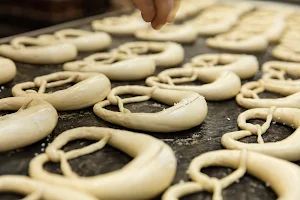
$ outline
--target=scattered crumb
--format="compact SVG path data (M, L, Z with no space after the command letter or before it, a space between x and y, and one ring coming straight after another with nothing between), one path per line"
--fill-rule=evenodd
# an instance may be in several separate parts
M38 156L38 153L34 153L34 156Z
M230 121L231 120L228 116L227 120Z

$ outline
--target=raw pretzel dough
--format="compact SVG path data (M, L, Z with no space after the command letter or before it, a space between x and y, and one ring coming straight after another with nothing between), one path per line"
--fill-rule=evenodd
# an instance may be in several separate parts
M213 193L213 200L222 200L222 190L226 188L244 176L246 172L254 176L264 182L268 183L278 196L278 200L298 200L300 197L300 190L297 188L300 183L300 168L295 164L273 157L249 151L225 150L219 150L205 153L193 159L189 167L188 172L191 178L195 182L189 182L175 185L169 188L163 196L162 200L178 200L180 197L194 193L205 191ZM238 169L223 179L212 178L201 172L201 169L210 166L220 166Z
M286 21L287 25L287 29L280 41L281 43L274 48L272 52L273 57L283 60L295 62L300 62L300 50L299 46L300 42L300 31L299 27L300 17L299 12L295 11L295 12L288 16Z
M256 57L251 55L235 54L202 54L192 58L191 62L184 65L183 68L196 68L201 70L201 76L210 77L214 74L220 73L223 71L231 71L235 73L242 79L247 79L253 77L257 72L259 68L259 64ZM214 81L212 80L206 80L207 81ZM206 75L203 74L206 73Z
M154 60L157 66L162 67L173 67L179 65L184 59L184 51L183 47L179 44L172 42L128 42L118 47L115 51L117 51L124 54L120 57L122 60L132 58L138 57L145 58L149 58ZM142 55L149 52L151 54ZM151 52L154 52L156 53L151 53Z
M264 83L265 87L267 87L270 92L278 93L282 95L291 95L295 93L300 92L300 80L290 80L285 78L285 75L288 75L300 77L300 64L298 63L287 62L275 61L270 61L265 63L264 64L262 68L264 74L262 78L262 79Z
M253 9L253 5L252 5L248 3L237 3L233 4L220 4L214 5L205 10L199 15L193 19L186 22L185 24L191 26L196 30L199 35L205 35L203 36L211 35L215 35L223 33L228 31L238 22L238 18L243 14Z
M25 37L17 37L11 41L10 45L5 44L0 46L0 55L11 59L16 61L33 64L58 64L66 62L74 59L77 55L77 49L75 45L68 43L57 43L53 44L48 42L43 39L39 38ZM25 46L30 45L32 46Z
M300 160L300 147L299 143L300 133L300 129L298 129L300 125L300 110L295 108L278 108L273 107L269 108L259 108L248 110L238 116L238 126L243 130L224 134L222 138L222 144L225 148L230 149L246 149L276 157L287 160L294 161ZM292 135L285 139L281 141L269 143L264 143L262 136L267 130L269 128L272 121L284 124L296 129ZM243 138L253 135L253 134L258 136L258 144L249 144L238 141ZM254 125L246 121L251 119L266 119L266 123L262 126L258 125Z
M297 41L289 42L285 42L280 44L273 49L272 54L274 57L279 59L289 61L296 62L300 62L300 51L299 44L300 46L300 42L299 40Z
M164 89L176 90L189 91L196 92L204 96L206 100L213 101L220 101L230 99L237 95L241 87L241 81L239 77L235 73L228 71L221 71L214 74L207 73L206 71L198 68L175 68L173 69L168 69L163 71L156 77L150 77L146 79L146 84L149 86L157 86ZM200 80L208 84L202 85L175 85L175 84L192 82L196 80ZM172 78L173 77L182 77L180 78Z
M135 33L135 37L142 40L163 41L169 41L181 43L191 43L195 41L197 39L198 35L194 28L194 27L187 25L165 25L161 30L157 31L150 27L150 28L142 30L140 30Z
M76 110L88 107L93 105L98 102L102 101L109 94L111 86L110 82L108 78L102 74L96 73L67 72L58 72L35 78L33 82L28 82L20 83L16 85L12 88L12 92L13 96L22 97L26 97L39 98L44 100L48 102L53 105L56 109L60 111L67 110ZM53 92L54 93L45 93L47 88L51 88L61 86L68 83L72 83L76 83L76 84L66 89ZM31 89L37 87L39 88L38 92Z
M73 190L69 188L63 187L54 186L53 184L48 184L38 181L29 178L25 176L9 175L5 175L0 177L0 192L12 192L26 195L28 196L22 199L25 200L62 200L97 200L97 198L90 195L77 190Z
M127 60L122 61L118 61L119 59L119 55L117 51L113 51L108 53L99 53L93 54L87 57L80 61L76 61L67 63L63 66L64 70L69 71L92 72L98 72L103 74L107 76L111 80L118 80L122 81L129 80L137 80L144 79L148 77L154 73L156 68L155 62L151 59L147 58L135 58Z
M219 35L213 38L210 38L206 40L207 45L214 48L218 48L236 51L243 52L260 52L266 50L269 42L276 42L279 40L285 29L285 19L287 15L286 12L281 12L280 10L266 9L257 9L257 10L243 17L238 25L234 27L234 29L227 33Z
M34 143L44 138L52 132L56 125L58 120L58 115L56 111L51 104L39 99L33 99L28 98L24 100L17 97L10 98L5 98L0 100L0 110L19 110L15 113L3 116L0 119L0 152L12 150L24 147Z
M45 40L45 42L50 44L63 43L70 43L75 45L79 52L80 51L98 51L103 50L107 48L111 45L112 41L111 36L106 33L101 32L97 32L97 33L89 31L77 29L65 29L56 32L52 35L42 35L38 37L42 40Z
M181 5L175 17L176 21L182 21L189 17L194 15L201 11L202 10L210 6L215 4L217 2L214 0L207 0L203 1L195 0L183 0L185 1L181 1Z
M268 108L273 106L285 108L285 107L290 108L300 108L300 103L299 105L300 97L300 92L295 93L291 95L282 98L270 99L260 99L258 95L258 93L260 93L266 91L271 91L273 87L272 84L265 84L263 80L261 80L257 81L249 82L243 85L241 89L239 94L236 96L236 100L239 105L244 107L248 109L253 108Z
M97 31L102 31L110 33L116 35L131 35L135 33L136 31L148 28L149 24L145 22L144 22L139 13L140 12L136 12L131 15L127 15L112 17L107 17L103 19L99 20L96 20L92 22L92 28Z
M209 38L206 40L206 44L210 47L223 49L225 50L229 50L241 52L258 52L265 51L268 46L268 39L264 36L259 35L257 36L252 36L252 35L237 31L233 32L231 32L219 35L213 38Z
M133 200L142 199L150 199L158 195L170 185L176 173L176 158L171 148L163 142L151 136L143 134L106 128L92 127L82 127L66 131L61 134L47 147L46 152L36 157L30 162L29 173L32 178L56 185L65 186L86 192L95 196L100 199L113 200L120 200L129 199ZM125 152L125 153L134 158L131 162L121 169L116 171L92 177L80 177L72 171L67 161L81 156L92 153L104 147L106 143ZM70 151L66 153L60 149L69 142L78 139L84 139L99 141L84 148ZM61 162L61 169L65 177L55 174L50 173L43 169L43 165L49 161L56 162Z
M192 92L161 89L156 87L134 86L120 86L113 89L105 101L99 103L94 106L94 113L102 119L109 122L132 129L155 132L172 132L186 130L201 124L207 115L207 105L205 99L197 93ZM128 110L124 108L123 104L145 101L150 99L152 99L171 106L173 106L157 113L132 113ZM116 112L105 109L104 107L109 105L118 105L120 112ZM122 99L117 95L128 94L141 95L141 96L123 99Z
M2 84L6 83L10 81L15 77L17 72L15 64L12 60L0 57L0 84Z

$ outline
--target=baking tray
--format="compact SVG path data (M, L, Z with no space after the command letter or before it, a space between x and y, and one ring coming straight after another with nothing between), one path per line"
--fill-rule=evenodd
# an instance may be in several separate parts
M239 114L246 110L237 105L234 99L220 102L208 102L208 114L206 119L201 125L189 130L175 133L145 133L156 137L162 140L171 146L176 155L178 164L176 176L172 184L189 180L186 171L192 159L200 154L210 151L222 149L221 142L222 135L229 132L238 130L236 121ZM106 127L122 129L124 128L105 122L94 115L91 108L87 108L79 111L59 112L59 120L57 125L52 134L48 137L34 144L24 148L4 153L0 153L0 175L11 174L28 175L28 165L31 159L36 155L42 153L47 145L52 142L55 137L64 131L77 127L88 126ZM102 174L122 168L126 163L130 162L131 158L119 150L106 146L104 149L89 155L69 161L73 170L82 176L91 176ZM224 200L273 200L277 199L275 193L264 183L249 175L245 175L239 182L232 185L223 191ZM32 81L34 77L43 75L62 70L62 65L33 65L16 62L18 70L16 78L11 82L0 87L0 97L2 98L11 96L11 89L15 84L26 81ZM131 12L130 10L123 10L117 12L95 16L35 31L23 34L21 36L36 36L41 34L50 33L65 28L78 28L87 30L91 30L90 24L92 20L103 18L108 16L119 15ZM188 62L194 56L205 53L209 53L228 52L228 51L217 50L206 47L204 38L199 37L197 41L193 44L183 45L186 53L184 62ZM272 142L284 139L290 135L294 130L291 128L277 124L272 124L268 132L262 136L266 142ZM150 101L126 105L124 106L134 112L158 112L167 106L151 100ZM228 168L211 168L202 170L211 176L222 178L233 171ZM128 36L124 37L113 37L112 49L126 42L135 41L135 37ZM197 199L202 200L207 200L211 199L211 194L203 192L181 198L185 200ZM88 141L82 140L73 142L64 148L65 151L76 148L79 148L91 143ZM270 53L273 47L271 45L266 53L256 54L261 65L264 61L272 60ZM144 81L117 82L113 80L112 85L114 87L121 85L144 85ZM14 194L2 193L0 199L7 200L18 199L22 197ZM59 164L48 164L44 167L50 171L56 173L60 173ZM7 43L16 36L12 36L4 39L0 39L0 43ZM256 138L254 136L242 140L245 142L255 142ZM91 53L80 53L77 59L81 59ZM262 96L269 97L276 97L273 95L265 92ZM256 80L262 76L260 72L251 80ZM262 124L263 121L255 120L255 122ZM158 68L156 74L163 69ZM8 112L1 111L0 114L5 114Z

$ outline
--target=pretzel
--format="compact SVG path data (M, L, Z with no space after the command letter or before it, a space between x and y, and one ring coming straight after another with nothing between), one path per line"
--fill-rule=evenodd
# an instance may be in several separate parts
M90 195L77 190L73 190L69 188L64 187L60 187L34 180L30 178L25 176L13 175L4 175L0 177L0 192L12 192L27 195L23 200L41 200L39 199L48 200L64 200L68 199L77 200L96 200L98 199Z
M190 25L197 31L198 35L205 35L203 36L215 35L219 34L224 33L230 30L238 21L239 16L253 9L253 5L247 3L227 4L217 4L212 6L205 10L199 15L193 19L186 22L185 23L185 24Z
M0 58L0 84L3 84L8 82L15 78L17 72L15 64L12 60L1 57Z
M236 100L239 105L248 109L253 108L268 108L274 106L284 108L284 107L293 108L300 108L299 102L300 100L300 92L294 93L288 96L282 98L270 99L260 99L258 95L258 94L263 92L266 91L272 91L273 86L275 85L265 83L263 80L261 80L257 81L249 82L243 85L241 89L239 94L236 96ZM280 92L283 94L286 92Z
M201 11L202 10L206 8L215 4L217 2L214 0L199 1L197 0L186 0L181 2L181 5L177 13L176 14L175 20L178 21L182 21L189 17L194 15Z
M108 53L99 53L93 54L83 59L83 60L66 63L64 64L63 69L67 71L91 72L96 72L101 73L107 76L111 80L118 80L122 81L129 80L137 80L144 79L151 75L155 72L156 66L152 59L144 58L135 58L123 61L119 61L118 55L118 51L113 51Z
M300 42L298 41L293 41L291 42L285 42L280 44L274 48L272 52L272 56L273 56L276 58L287 61L296 62L300 62L300 50L299 46Z
M121 60L138 57L145 58L149 58L155 61L156 65L160 67L173 67L178 65L183 62L184 58L184 51L183 47L179 44L171 42L128 42L118 47L115 51L118 51ZM156 53L145 54L147 55L142 55L140 54L144 54L149 52L154 52Z
M136 31L148 28L149 26L150 25L145 22L144 22L140 15L139 16L136 14L140 12L135 12L134 14L130 15L125 15L114 17L107 17L103 19L93 21L92 24L92 28L97 31L103 31L111 34L118 35L131 35L135 33Z
M194 193L204 191L213 193L212 200L222 200L222 190L226 188L244 176L246 172L254 176L264 182L268 183L275 192L280 200L296 200L300 198L300 192L297 187L300 182L299 176L300 172L299 167L295 164L276 158L254 152L244 150L240 151L234 150L219 150L205 153L193 159L189 167L188 171L190 178L195 182L189 182L181 184L177 184L169 188L162 197L163 200L178 200L180 197ZM226 177L222 179L212 178L201 172L201 169L210 166L217 166L234 168L236 170Z
M213 38L209 38L206 40L206 44L210 47L241 52L258 52L265 51L268 46L268 39L264 36L260 35L254 36L250 34L239 31L233 31L235 32L231 32L219 35Z
M137 38L142 40L163 41L169 41L181 43L191 43L195 41L198 37L198 34L192 26L188 25L165 25L161 30L157 31L150 27L148 29L144 29L136 31L135 36Z
M137 130L156 132L173 132L186 130L201 124L207 115L207 105L205 99L197 93L185 91L180 91L161 89L156 87L134 86L120 86L113 89L105 101L99 103L94 106L94 113L102 119L111 123ZM157 113L131 113L128 109L124 108L124 104L130 103L148 101L146 100L153 99L162 103L173 106ZM109 105L118 105L120 112L111 111L104 108ZM122 99L118 96L123 94L128 94L141 95L136 97Z
M288 62L274 61L271 61L264 63L262 69L264 73L262 79L264 82L264 86L268 87L268 91L281 94L282 95L291 95L295 93L300 92L300 81L298 80L293 80L287 79L286 80L285 75L290 75L299 77L300 75L300 64L296 63Z
M299 122L300 113L299 109L291 108L279 108L273 107L269 108L259 108L248 110L238 116L238 125L242 130L240 131L232 132L224 134L222 138L222 144L225 148L230 149L246 149L268 155L291 161L296 161L300 159L299 153L300 151L300 146L298 143L300 135ZM261 136L263 134L267 131L270 126L271 120L279 123L284 124L296 129L294 133L287 138L281 141L269 143L264 143L264 142ZM254 134L258 136L258 144L249 144L238 141L245 137L250 136ZM266 119L266 123L262 126L258 125L254 125L246 122L250 119Z
M156 77L150 77L146 79L146 84L149 86L156 86L164 89L175 90L190 91L198 93L204 96L206 100L213 101L220 101L230 99L237 95L241 87L241 81L239 77L235 73L228 71L220 71L219 73L211 74L207 71L201 69L195 68L176 68L163 71ZM187 83L191 82L198 80L208 84L202 85L175 85L178 84ZM180 78L171 78L173 77L182 77Z
M111 87L109 79L105 76L101 74L95 73L68 72L67 72L58 72L35 78L33 82L26 82L17 84L12 88L12 92L13 96L20 97L24 97L39 98L44 100L48 102L54 106L58 111L75 110L85 108L93 105L98 102L103 100L107 96L110 91L110 87ZM69 83L76 83L76 84L66 89L57 91L52 93L45 93L47 88L51 88L61 86ZM38 91L32 90L32 88L39 88Z
M0 100L0 110L19 110L15 113L6 115L0 118L0 138L1 136L0 145L0 152L8 151L24 147L34 143L44 138L52 132L56 125L58 120L58 115L56 111L53 106L46 102L42 100L37 99L23 98L14 97L10 98L4 98Z
M231 71L235 73L242 79L247 79L253 77L257 73L259 66L258 61L256 57L251 55L235 54L218 54L204 54L196 56L192 58L191 62L184 65L183 68L196 68L200 70L202 78L205 76L207 81L212 81L211 78L212 74L217 74L223 71Z
M70 43L75 45L79 52L80 51L98 51L103 50L107 48L111 45L112 41L111 37L107 33L99 32L96 33L89 31L77 29L64 29L56 32L52 35L46 34L48 35L42 35L38 37L40 39L50 43Z
M73 60L77 55L77 50L75 45L68 43L52 43L43 39L39 38L27 37L17 37L11 41L10 45L5 44L0 46L0 55L11 59L15 61L27 63L32 64L58 64L63 63L67 61Z
M176 158L171 148L163 142L151 136L143 134L106 128L94 127L83 127L69 130L59 135L47 148L46 153L38 155L30 162L29 169L29 173L32 178L45 182L86 192L100 199L130 199L134 200L141 199L150 199L158 195L170 185L176 173ZM104 147L106 143L123 151L134 159L122 169L102 175L98 175L93 177L79 177L76 173L72 171L68 161L75 158L98 151ZM77 139L86 139L98 141L86 147L65 152L60 149L69 142ZM61 162L61 169L64 176L50 173L43 169L43 164L50 162ZM131 191L134 187L134 192Z

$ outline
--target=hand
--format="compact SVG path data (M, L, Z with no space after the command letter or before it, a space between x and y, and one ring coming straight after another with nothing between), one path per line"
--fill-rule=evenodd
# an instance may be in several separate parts
M180 0L135 0L136 7L140 10L143 18L146 22L151 22L152 27L157 30L161 29L167 22L170 23L174 22L176 14L180 6Z

